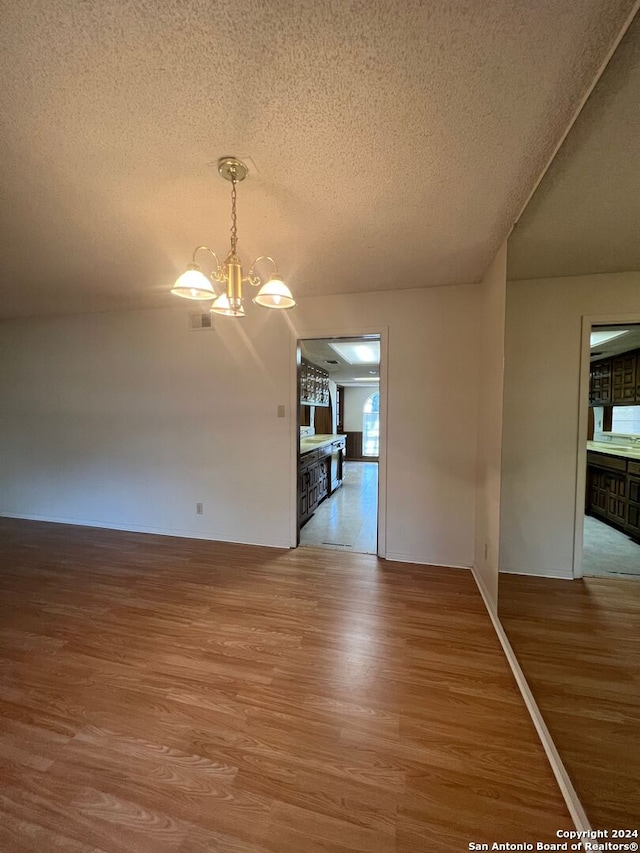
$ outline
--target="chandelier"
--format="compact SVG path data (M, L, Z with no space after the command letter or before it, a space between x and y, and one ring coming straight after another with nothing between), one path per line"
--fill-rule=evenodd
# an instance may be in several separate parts
M242 292L243 282L260 289L252 301L262 307L287 310L296 304L290 291L278 274L276 263L270 256L260 256L252 263L247 276L243 275L242 265L237 253L237 241L236 185L246 177L248 170L243 162L233 157L225 157L218 160L218 173L226 180L231 182L231 231L230 249L222 265L216 253L206 246L197 246L186 271L180 275L171 291L174 295L193 300L213 300L210 312L235 317L245 316ZM195 259L199 252L207 252L215 258L216 269L207 276ZM255 268L264 262L271 262L273 269L268 279L261 278ZM221 293L217 293L214 284L223 284L224 288Z

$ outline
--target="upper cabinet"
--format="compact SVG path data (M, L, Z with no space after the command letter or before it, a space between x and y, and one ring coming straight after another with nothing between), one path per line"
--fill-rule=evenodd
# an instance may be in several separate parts
M300 401L301 405L311 405L324 407L328 407L330 403L329 384L329 373L304 359L302 359L300 377Z
M611 405L611 359L605 359L591 364L590 373L589 402L590 406Z
M589 405L594 406L627 405L640 403L640 349L617 356L592 363L590 369Z
M636 387L637 359L640 354L637 351L632 353L627 353L617 356L612 359L612 403L626 404L640 402L637 398Z

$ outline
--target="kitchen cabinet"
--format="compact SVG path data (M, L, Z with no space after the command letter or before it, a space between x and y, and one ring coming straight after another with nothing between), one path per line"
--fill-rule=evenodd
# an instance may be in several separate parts
M640 404L640 350L635 350L617 356L592 363L590 367L589 400L589 406L603 406Z
M343 475L343 464L346 441L345 436L331 435L321 438L321 443L316 449L308 450L304 449L299 458L298 479L298 520L300 527L308 520L322 501L342 485Z
M616 526L624 528L627 522L627 507L626 490L627 478L625 474L601 469L593 466L589 471L589 504L588 509L592 514L612 523Z
M628 475L628 499L627 514L626 531L632 536L636 538L640 538L640 477L632 475Z
M303 405L326 407L330 406L329 381L329 373L302 358L300 373L300 404Z
M590 370L590 378L589 401L590 406L611 405L611 373L612 367L610 358L592 364Z
M331 444L322 448L306 453L300 457L298 476L298 519L300 526L311 517L317 507L329 493L330 481Z
M620 529L635 538L640 537L640 464L622 457L587 451L587 481L586 512Z
M636 382L637 356L635 352L633 353L627 353L612 359L611 364L611 402L614 404L628 404L636 402Z

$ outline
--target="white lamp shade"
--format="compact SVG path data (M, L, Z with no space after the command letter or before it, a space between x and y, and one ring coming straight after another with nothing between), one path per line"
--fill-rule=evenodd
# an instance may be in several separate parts
M267 308L286 309L294 307L296 303L288 287L278 278L273 277L266 282L261 288L253 301L257 304Z
M198 269L190 268L177 278L171 293L174 295L193 300L208 300L215 299L216 295L211 280Z
M215 299L210 309L211 313L220 314L226 316L244 317L245 315L244 309L242 305L236 308L233 308L230 303L227 294L224 293Z

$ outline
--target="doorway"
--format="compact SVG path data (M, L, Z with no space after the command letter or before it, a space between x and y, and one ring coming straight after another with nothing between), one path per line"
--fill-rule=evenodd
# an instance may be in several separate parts
M586 459L584 465L584 515L577 559L581 576L640 579L640 323L590 323L588 330L588 360L587 382L582 383L581 408L588 404L586 419Z
M380 386L381 376L381 334L369 334L349 337L304 338L298 341L298 424L297 485L298 545L362 553L379 554L379 468L382 413Z

